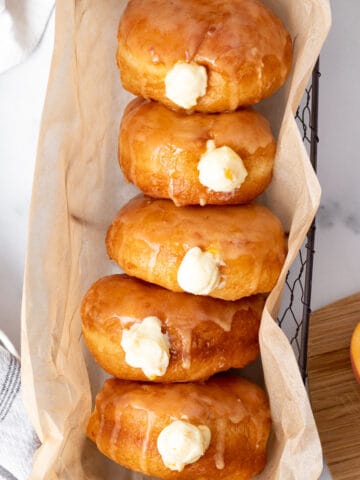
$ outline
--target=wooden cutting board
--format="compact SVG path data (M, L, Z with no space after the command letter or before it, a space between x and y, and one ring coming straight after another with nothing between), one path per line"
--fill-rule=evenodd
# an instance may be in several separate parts
M310 397L325 456L334 480L360 480L360 386L355 379L352 370L349 356L351 335L356 325L360 320L360 293L359 293L314 312L311 317L309 333L309 345L308 368Z

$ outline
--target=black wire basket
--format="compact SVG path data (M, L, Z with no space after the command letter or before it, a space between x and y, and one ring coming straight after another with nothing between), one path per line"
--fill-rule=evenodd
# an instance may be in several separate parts
M308 233L307 238L302 247L296 260L287 274L283 300L278 319L278 324L286 334L294 350L304 382L306 382L307 374L308 333L311 310L311 297L315 233L315 220ZM312 78L296 114L296 119L306 147L309 153L311 162L315 172L317 167L318 123L319 80L320 76L319 64L318 60L313 71Z

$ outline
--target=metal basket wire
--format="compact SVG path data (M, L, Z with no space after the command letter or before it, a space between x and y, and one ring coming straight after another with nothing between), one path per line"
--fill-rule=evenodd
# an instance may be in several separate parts
M315 220L307 234L307 238L302 247L296 260L287 275L283 301L278 319L278 323L288 337L297 358L302 377L305 383L307 376L307 365L308 333L311 309L311 299L313 264L315 235ZM296 113L296 119L306 147L309 153L311 162L315 172L317 167L318 123L319 80L320 76L319 64L318 60L313 71L311 82Z

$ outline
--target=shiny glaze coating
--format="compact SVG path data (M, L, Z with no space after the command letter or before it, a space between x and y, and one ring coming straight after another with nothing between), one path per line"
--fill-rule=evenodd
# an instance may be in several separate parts
M130 382L113 379L106 381L96 400L96 407L88 426L88 437L97 444L100 451L113 460L127 468L165 480L206 480L218 478L224 480L248 480L260 472L264 467L266 459L266 447L271 425L269 406L264 392L256 385L246 380L231 376L213 378L203 383L171 384L173 385ZM195 463L187 466L181 473L172 471L166 468L157 449L157 438L161 431L173 421L181 419L197 425L207 425L212 433L210 445L204 456Z
M146 194L156 198L170 198L179 206L195 204L234 204L247 203L263 192L271 180L276 147L268 121L255 111L248 109L231 113L211 114L195 113L191 115L172 111L158 103L138 98L129 103L123 117L120 131L119 152L119 162L126 178L137 186ZM214 140L217 147L226 146L231 147L241 158L249 174L240 188L228 193L211 191L201 184L197 167L201 156L205 153L207 140Z
M109 257L117 262L128 274L159 285L176 292L182 291L177 281L177 271L186 252L193 247L198 247L205 251L209 251L218 256L222 263L220 270L222 280L219 286L209 296L226 300L237 300L243 297L271 291L275 285L285 259L286 249L285 235L278 219L265 206L254 204L235 206L176 207L170 200L157 200L139 194L119 211L108 231L106 242Z
M130 0L120 22L118 33L118 47L117 60L124 88L137 95L159 101L171 108L180 109L165 96L165 77L177 62L194 62L207 68L208 86L205 96L199 98L194 110L206 112L219 112L236 109L241 106L254 104L274 93L285 81L290 71L292 56L292 41L282 22L260 0L171 0Z
M187 382L207 378L215 373L233 368L241 368L256 358L259 352L258 333L265 296L255 296L234 302L228 302L208 297L196 296L184 293L175 293L162 288L125 275L113 275L99 280L89 289L83 300L81 311L83 336L95 359L103 369L117 378L129 380L148 381L141 369L133 368L126 364L124 352L120 344L123 330L149 316L157 316L162 323L162 332L168 334L170 342L170 363L165 375L154 379L157 382Z

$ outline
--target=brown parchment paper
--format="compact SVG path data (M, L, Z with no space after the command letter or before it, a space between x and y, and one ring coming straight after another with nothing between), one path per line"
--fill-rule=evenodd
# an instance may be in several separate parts
M119 123L124 107L131 97L121 87L115 61L117 25L126 0L58 0L56 11L56 34L54 52L40 136L32 199L24 287L22 319L23 397L29 414L42 443L34 459L32 480L49 479L140 480L143 476L131 473L106 460L85 437L86 422L90 414L94 394L99 389L104 377L84 347L81 336L79 305L84 292L97 278L118 270L107 258L104 243L105 232L117 210L137 191L134 187L125 183L117 164L117 140ZM273 425L268 464L260 479L287 480L310 480L319 478L322 467L321 447L306 393L289 342L274 321L279 303L286 273L303 241L319 204L320 188L311 167L294 119L294 114L330 26L330 9L328 0L265 0L267 4L282 18L295 40L293 73L287 84L276 94L258 107L270 120L278 141L274 179L265 196L265 201L280 217L289 234L289 252L278 284L268 299L261 323L260 340L264 377L271 404Z

